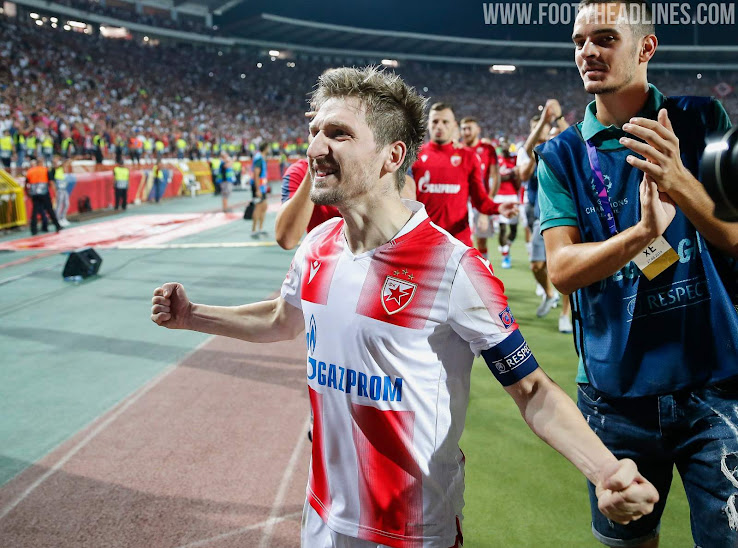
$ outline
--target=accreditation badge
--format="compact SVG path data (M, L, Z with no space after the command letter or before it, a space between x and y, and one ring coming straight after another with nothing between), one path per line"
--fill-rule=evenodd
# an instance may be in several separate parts
M659 236L650 244L636 256L633 260L638 267L649 280L653 279L679 260L678 255L663 236Z

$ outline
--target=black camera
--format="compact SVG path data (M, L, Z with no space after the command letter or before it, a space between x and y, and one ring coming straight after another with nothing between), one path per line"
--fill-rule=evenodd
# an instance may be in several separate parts
M715 210L715 216L724 221L738 221L738 145L738 127L733 127L722 134L718 134L708 139L700 165L700 179L709 195L716 205Z

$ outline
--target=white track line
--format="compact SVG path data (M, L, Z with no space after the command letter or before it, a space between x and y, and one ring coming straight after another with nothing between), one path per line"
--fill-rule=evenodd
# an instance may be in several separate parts
M174 249L192 249L225 248L238 248L261 247L272 247L277 245L276 241L258 241L256 242L237 242L215 243L194 243L172 244L121 244L115 248L121 250Z
M301 516L302 512L294 513L275 518L271 518L263 522L244 527L239 529L210 538L180 546L179 548L194 548L208 545L208 544L247 532L251 530L259 529L266 526L270 525L271 522L276 523Z
M291 480L304 446L306 442L308 430L310 426L310 418L309 415L299 432L299 437L279 486L271 511L270 516L265 525L259 548L268 548L271 541L274 526L277 522L277 515L283 504Z
M104 430L129 408L154 387L177 367L177 364L169 366L143 386L138 389L122 400L117 409L73 447L55 464L21 493L18 497L0 512L0 521L5 517L51 476L61 468L82 449L100 433ZM209 337L179 361L183 361L196 352L215 337ZM108 410L91 421L83 430L93 424L108 412Z

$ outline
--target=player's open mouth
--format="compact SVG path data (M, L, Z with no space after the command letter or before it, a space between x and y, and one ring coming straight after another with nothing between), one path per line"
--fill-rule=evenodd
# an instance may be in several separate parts
M313 165L313 171L316 178L324 178L330 175L332 175L338 172L338 168L333 166L323 165Z

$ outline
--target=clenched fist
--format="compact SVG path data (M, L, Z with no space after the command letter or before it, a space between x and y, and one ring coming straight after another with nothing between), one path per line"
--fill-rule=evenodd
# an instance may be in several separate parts
M178 283L169 282L155 289L152 300L151 320L158 325L172 329L188 329L192 313L192 304L189 300L182 285Z
M626 524L652 512L655 504L659 499L658 490L639 473L635 463L629 459L622 459L605 470L602 478L596 488L599 509L607 518L621 524Z

